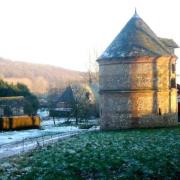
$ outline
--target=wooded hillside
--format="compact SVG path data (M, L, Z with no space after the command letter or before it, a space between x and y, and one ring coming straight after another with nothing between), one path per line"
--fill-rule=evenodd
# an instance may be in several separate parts
M9 60L1 58L0 59L0 78L10 83L14 83L16 84L18 82L27 85L30 90L35 93L44 93L48 91L50 89L59 88L63 88L68 84L74 82L81 82L84 80L83 75L84 77L84 73L76 71L66 69L49 65L35 64L23 62Z

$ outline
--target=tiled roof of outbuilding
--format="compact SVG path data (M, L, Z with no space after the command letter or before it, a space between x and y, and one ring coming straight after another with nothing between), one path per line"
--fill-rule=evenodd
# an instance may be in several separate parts
M165 38L160 38L159 36L159 38L167 47L178 48L179 48L179 47L174 40Z
M146 56L157 56L168 55L172 55L174 54L170 51L169 46L174 48L178 47L176 43L172 40L163 39L158 38L156 35L142 19L138 16L136 12L135 12L134 16L131 18L122 30L116 37L109 46L104 52L98 59L121 59L133 57Z
M75 101L73 92L71 86L68 86L62 94L61 96L58 100L58 102L60 102L73 103Z
M24 97L22 96L13 96L11 97L0 97L0 106L11 106L12 107L13 106L18 108L19 107L24 105Z

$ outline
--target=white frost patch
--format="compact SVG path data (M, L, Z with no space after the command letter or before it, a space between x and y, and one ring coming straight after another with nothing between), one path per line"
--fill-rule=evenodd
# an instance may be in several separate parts
M64 133L65 132L69 132L74 131L72 132L77 131L79 131L79 128L78 127L70 126L65 126L61 127L55 127L43 130L45 131L43 132L60 132Z
M0 133L0 145L8 143L16 142L17 141L21 141L26 138L31 138L36 137L40 135L40 131L39 133L40 130L34 129L32 130L28 130L24 131L26 130L20 131L14 131L4 132Z
M49 116L49 111L45 109L40 109L37 111L37 115L41 116L39 117L41 118L45 118Z
M54 126L54 122L53 119L48 119L50 120L42 120L41 125L43 126L41 127L50 126ZM57 118L54 119L56 124L62 123L67 121L67 119L66 118L62 118L58 119L59 118L55 119Z
M112 56L106 51L102 54L102 58L110 58Z
M94 126L90 128L89 131L96 131L100 130L100 126Z
M46 121L42 121L41 125L42 127L42 129L34 129L28 130L14 131L0 132L0 145L16 142L23 141L23 140L32 138L39 137L50 134L58 134L72 132L76 132L81 130L77 127L71 126L54 126L54 124L53 120L48 120ZM59 122L63 122L66 120L64 119L59 120L61 121L56 121L57 125Z

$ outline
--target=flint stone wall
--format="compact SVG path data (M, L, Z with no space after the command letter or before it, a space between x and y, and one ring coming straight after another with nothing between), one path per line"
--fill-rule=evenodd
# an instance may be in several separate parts
M134 60L130 60L124 61L119 60L105 61L99 62L100 66L100 99L101 121L101 129L107 130L114 129L145 127L172 126L177 124L177 93L175 88L171 88L171 83L170 85L171 78L175 77L174 73L171 69L172 64L175 63L175 58L169 57L152 58L148 57L140 58Z

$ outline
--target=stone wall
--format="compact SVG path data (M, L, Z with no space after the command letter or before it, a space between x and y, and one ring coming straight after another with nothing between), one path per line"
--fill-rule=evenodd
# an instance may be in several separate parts
M104 61L100 62L100 99L101 121L101 129L119 129L124 128L147 127L168 126L177 124L177 93L175 88L171 88L171 78L174 78L176 72L172 72L172 64L175 64L175 57L163 57L155 58L145 57L132 60L128 60L124 61L118 60Z
M160 126L175 125L177 122L177 114L175 110L176 106L176 102L172 103L172 109L168 109L170 108L169 96L169 92L163 91L155 92L149 91L143 92L134 92L121 92L101 93L101 129L118 129L125 128L148 127L153 127ZM173 117L168 120L167 121L167 117L172 117Z
M123 90L140 89L142 90L147 89L169 89L170 84L170 79L171 77L175 77L175 73L172 73L171 68L171 64L175 63L175 58L168 57L164 57L156 58L147 57L145 58L141 58L134 60L114 60L102 62L100 62L99 75L100 85L100 89L103 90L114 90L119 89Z

